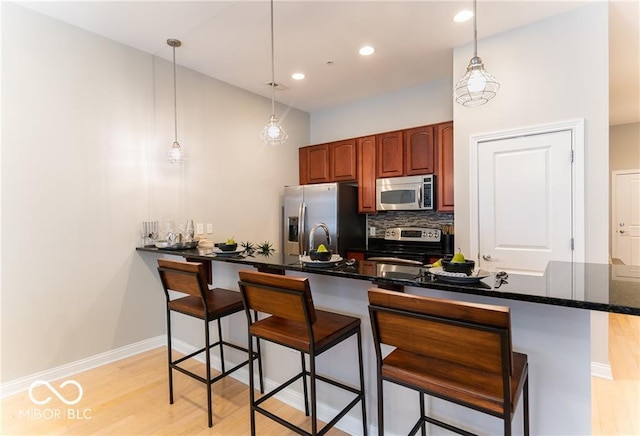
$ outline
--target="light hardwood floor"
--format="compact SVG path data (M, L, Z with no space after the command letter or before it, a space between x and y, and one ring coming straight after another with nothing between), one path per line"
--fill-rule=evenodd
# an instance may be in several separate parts
M213 388L214 427L209 430L206 420L206 390L203 384L177 373L174 386L175 404L169 406L165 347L154 350L75 375L73 379L80 383L84 392L81 402L71 408L76 414L90 419L28 416L29 412L36 408L26 392L2 400L2 419L0 435L91 434L135 435L148 434L168 434L248 435L250 430L247 386L229 377L215 384ZM610 358L615 381L592 378L592 431L594 435L640 435L640 317L616 314L610 314ZM296 424L308 426L309 420L299 411L274 400L269 409ZM274 422L257 414L258 435L281 435L294 434ZM38 399L52 394L42 386L43 392L35 391ZM64 413L67 408L51 406L52 414L59 408ZM334 429L328 435L341 435L346 434Z
M640 317L611 313L609 317L609 354L614 380L612 381L592 377L592 434L597 435L640 435Z
M174 405L169 405L165 347L154 350L78 374L73 377L83 388L83 397L77 405L67 407L54 397L46 416L28 416L33 409L45 410L48 406L35 406L26 392L2 400L2 422L0 426L0 435L35 435L66 434L89 435L99 434L122 435L136 435L149 434L184 435L202 434L213 435L249 435L250 431L248 386L228 376L213 385L213 399L214 427L207 427L206 386L180 373L174 373ZM295 424L310 430L310 419L297 410L274 399L264 403L268 410ZM256 413L258 435L284 435L295 434L277 423ZM34 397L39 400L53 395L45 386L34 389ZM77 396L77 389L69 385L67 395L73 397ZM346 435L332 428L327 435ZM68 409L75 410L70 418L66 416ZM199 367L203 370L204 366L195 362L193 368ZM60 418L55 416L56 410L60 411ZM50 383L56 387L60 383ZM78 419L85 416L91 419Z

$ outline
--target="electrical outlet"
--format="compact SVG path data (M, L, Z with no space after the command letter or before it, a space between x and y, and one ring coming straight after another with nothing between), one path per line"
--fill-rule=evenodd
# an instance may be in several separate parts
M197 223L196 226L196 234L202 235L203 233L204 235L204 227L202 223Z
M370 227L369 230L369 235L372 236L376 236L376 228L374 227Z
M206 226L206 230L207 234L209 234L213 233L213 224L211 223L207 223Z

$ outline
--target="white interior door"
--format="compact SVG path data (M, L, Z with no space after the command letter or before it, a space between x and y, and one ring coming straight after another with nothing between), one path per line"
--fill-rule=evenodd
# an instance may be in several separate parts
M550 260L572 260L572 133L569 129L523 136L502 138L479 143L477 152L478 200L478 261L481 268L493 271L500 270L523 273L542 273Z
M612 216L612 257L622 260L625 264L640 266L640 170L631 170L627 171L613 171L612 184L613 205Z

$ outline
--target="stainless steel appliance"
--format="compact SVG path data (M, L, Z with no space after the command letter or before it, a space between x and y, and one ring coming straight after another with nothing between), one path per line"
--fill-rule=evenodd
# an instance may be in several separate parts
M321 243L325 244L332 252L337 253L344 257L347 249L363 249L366 244L366 235L365 231L366 221L365 215L358 214L357 209L358 199L356 186L340 183L328 183L311 185L289 186L284 187L283 251L287 255L295 255L308 253L312 244L314 249Z
M425 175L423 176L413 176L376 179L376 208L381 211L388 210L433 210L435 203L435 175Z
M384 239L369 238L369 246L365 253L365 258L371 260L377 260L382 262L411 265L420 265L429 264L443 256L443 251L441 241L442 233L441 229L433 228L409 227L386 228Z

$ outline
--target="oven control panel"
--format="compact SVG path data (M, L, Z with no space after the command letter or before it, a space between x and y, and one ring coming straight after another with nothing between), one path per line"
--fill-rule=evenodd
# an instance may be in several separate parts
M397 227L395 228L388 228L385 232L385 240L394 241L421 242L440 242L441 238L441 230L432 228L406 227Z

